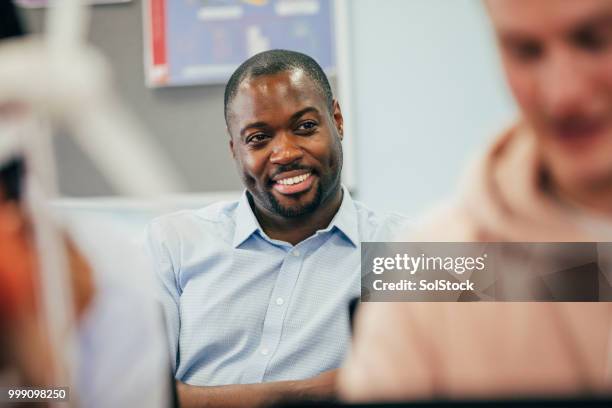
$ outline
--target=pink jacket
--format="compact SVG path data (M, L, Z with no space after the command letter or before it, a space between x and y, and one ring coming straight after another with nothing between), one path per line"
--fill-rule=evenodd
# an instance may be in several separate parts
M364 303L357 318L353 348L339 376L339 391L345 399L354 401L426 399L436 397L458 398L540 396L586 393L611 393L612 383L608 376L612 322L612 304L605 303ZM469 171L458 196L453 204L429 217L418 234L409 235L410 240L429 241L568 241L612 241L612 220L561 204L546 188L545 172L537 151L535 138L525 127L519 125L500 136Z

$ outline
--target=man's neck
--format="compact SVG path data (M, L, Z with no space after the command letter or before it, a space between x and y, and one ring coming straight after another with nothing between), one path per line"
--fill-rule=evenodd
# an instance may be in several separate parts
M316 210L309 214L297 217L285 217L265 209L260 208L253 202L253 211L265 233L272 239L288 242L295 245L316 233L316 231L327 228L338 211L343 199L343 190L339 187L336 192L327 197Z

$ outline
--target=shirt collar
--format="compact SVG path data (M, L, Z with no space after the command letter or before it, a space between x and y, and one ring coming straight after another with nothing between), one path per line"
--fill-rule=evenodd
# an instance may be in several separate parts
M249 202L247 189L245 190L240 199L236 211L234 239L233 240L233 247L236 248L240 245L255 232L260 229L263 232L252 210Z
M347 188L343 186L342 188L343 192L343 197L341 205L338 211L330 223L330 224L324 231L330 231L336 228L356 247L358 247L360 243L357 210L354 202Z
M332 231L334 229L338 229L356 248L359 244L359 239L358 216L355 204L347 189L343 186L343 197L341 205L338 211L326 229L322 230L322 232ZM261 235L266 236L258 222L249 202L247 192L245 189L238 203L235 220L236 226L233 241L233 247L237 248L255 232L260 231Z

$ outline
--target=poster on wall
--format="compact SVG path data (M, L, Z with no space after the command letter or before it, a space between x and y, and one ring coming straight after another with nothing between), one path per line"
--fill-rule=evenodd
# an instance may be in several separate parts
M16 4L22 7L27 8L38 8L47 7L50 1L52 2L54 0L14 0ZM89 4L104 4L125 3L133 1L131 0L85 0L83 1Z
M334 75L336 67L336 45L334 27L334 0L143 0L145 40L145 64L147 85L153 87L193 85L200 84L221 84L226 82L231 74L244 60L257 53L271 49L287 49L303 52L315 58L329 75Z

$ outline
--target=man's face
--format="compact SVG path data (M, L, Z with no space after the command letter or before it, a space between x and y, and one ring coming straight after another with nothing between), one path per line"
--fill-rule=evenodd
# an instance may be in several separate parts
M325 99L317 89L313 80L300 69L250 78L242 82L229 108L228 123L232 153L244 184L253 197L257 206L275 214L287 217L296 217L314 212L339 190L342 164L342 115L336 101L331 113Z
M612 0L488 0L487 5L499 40L502 58L512 91L526 118L537 134L544 161L556 182L569 188L607 186L612 182Z

